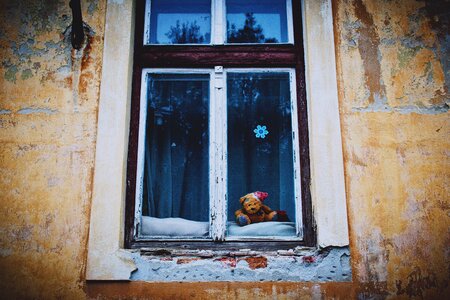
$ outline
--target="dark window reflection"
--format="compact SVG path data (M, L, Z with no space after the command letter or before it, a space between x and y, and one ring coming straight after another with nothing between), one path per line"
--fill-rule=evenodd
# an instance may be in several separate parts
M286 0L253 0L249 1L231 0L226 1L227 19L227 43L288 43Z
M178 0L151 0L150 35L150 44L209 44L211 37L211 0L188 0L184 1Z
M252 73L227 73L228 149L228 221L235 221L234 212L241 207L238 199L243 195L256 191L268 192L269 196L264 202L273 210L284 210L290 220L295 220L295 202L293 156L290 84L289 73Z
M143 215L160 218L168 218L173 217L199 221L208 221L209 211L209 136L208 132L209 94L209 75L181 74L151 74L148 81L148 105L145 154L143 209Z

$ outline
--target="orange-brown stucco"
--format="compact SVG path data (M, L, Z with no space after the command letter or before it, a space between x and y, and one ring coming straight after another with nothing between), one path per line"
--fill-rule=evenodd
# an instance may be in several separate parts
M34 1L0 1L0 223L0 298L73 299L91 298L202 299L248 299L261 298L298 299L321 298L332 299L383 298L444 299L450 295L449 280L450 243L449 184L450 173L449 64L450 47L445 39L449 39L449 1L381 0L333 0L333 7L340 110L353 278L352 282L334 283L220 283L86 282L85 275L96 136L97 114L101 76L104 24L106 9L106 0L81 0L88 42L80 51L72 50L69 39L71 14L67 1ZM253 261L255 269L264 264L260 261Z

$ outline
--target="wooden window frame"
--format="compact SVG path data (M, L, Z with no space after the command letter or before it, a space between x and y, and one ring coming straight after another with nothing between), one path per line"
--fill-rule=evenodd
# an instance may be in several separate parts
M234 249L249 248L257 250L284 249L293 248L297 246L316 246L316 236L311 202L310 183L311 179L310 168L307 107L306 98L304 53L302 39L301 5L299 0L292 0L292 17L294 44L254 44L196 45L144 45L145 1L137 1L136 6L134 57L133 58L133 75L127 167L125 218L125 248L138 248L149 247L154 248L203 249ZM197 68L201 69L212 68L218 66L229 68L295 68L298 125L300 161L303 233L303 241L267 241L262 238L246 242L240 241L186 240L136 240L134 231L136 187L137 177L140 101L143 68Z

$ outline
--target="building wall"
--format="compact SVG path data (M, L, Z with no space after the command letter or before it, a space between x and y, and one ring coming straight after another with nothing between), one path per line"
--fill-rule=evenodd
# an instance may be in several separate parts
M448 293L449 267L449 143L449 115L448 111L450 79L449 59L450 41L449 19L450 3L446 1L382 1L340 0L335 2L335 25L342 128L352 256L354 277L368 294L442 298L439 291Z
M72 50L70 43L71 12L67 1L34 1L0 1L0 214L0 294L13 298L85 298L136 297L176 299L182 296L196 298L297 298L406 298L442 299L450 294L449 281L449 176L450 122L448 110L450 79L450 56L449 1L379 0L333 0L336 51L345 175L349 219L353 282L333 283L146 283L85 282L86 255L95 148L106 0L82 1L83 15L88 36L87 43L80 51Z
M21 298L80 298L84 296L84 277L96 134L97 112L102 64L102 49L105 13L105 1L82 1L83 16L87 26L88 43L81 51L72 50L70 38L71 11L67 1L0 1L0 191L1 211L0 216L0 298L6 294Z

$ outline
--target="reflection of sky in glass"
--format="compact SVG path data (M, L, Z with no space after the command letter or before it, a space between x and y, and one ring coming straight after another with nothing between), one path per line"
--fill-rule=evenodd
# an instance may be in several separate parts
M154 36L151 41L162 44L172 44L171 40L165 35L170 31L171 27L175 27L178 20L181 27L183 23L193 24L195 22L200 28L200 34L205 37L205 43L209 43L210 39L209 37L210 29L210 18L209 14L197 13L184 14L178 13L159 13L157 16L157 24L156 41L154 41ZM209 35L205 36L206 32Z
M228 25L227 40L231 37L230 34L231 25L234 24L236 32L229 42L234 43L247 43L245 42L258 43L273 42L275 38L277 43L284 43L288 42L287 21L286 0L226 0L226 16ZM252 14L255 21L254 28L261 27L264 40L261 40L262 37L258 37L261 33L255 32L255 38L250 38L249 33L251 37L251 31L247 30L239 34L239 30L244 28L247 13Z
M152 0L150 11L150 43L153 44L157 43L162 44L185 43L210 43L211 27L211 0ZM179 39L175 41L166 35L171 32L171 27L177 27L177 20L180 27L176 35ZM183 24L187 25L190 33L194 32L194 36L190 35L182 35L182 30ZM195 23L198 28L197 33L191 26ZM175 34L171 37L175 39ZM199 40L202 36L203 41Z
M262 27L265 38L276 38L278 42L288 42L282 39L281 34L281 19L279 14L273 13L254 13L253 15L256 21L256 25L260 25ZM229 23L230 29L232 24L235 24L237 30L244 27L246 17L244 13L231 13L227 15L227 20Z

